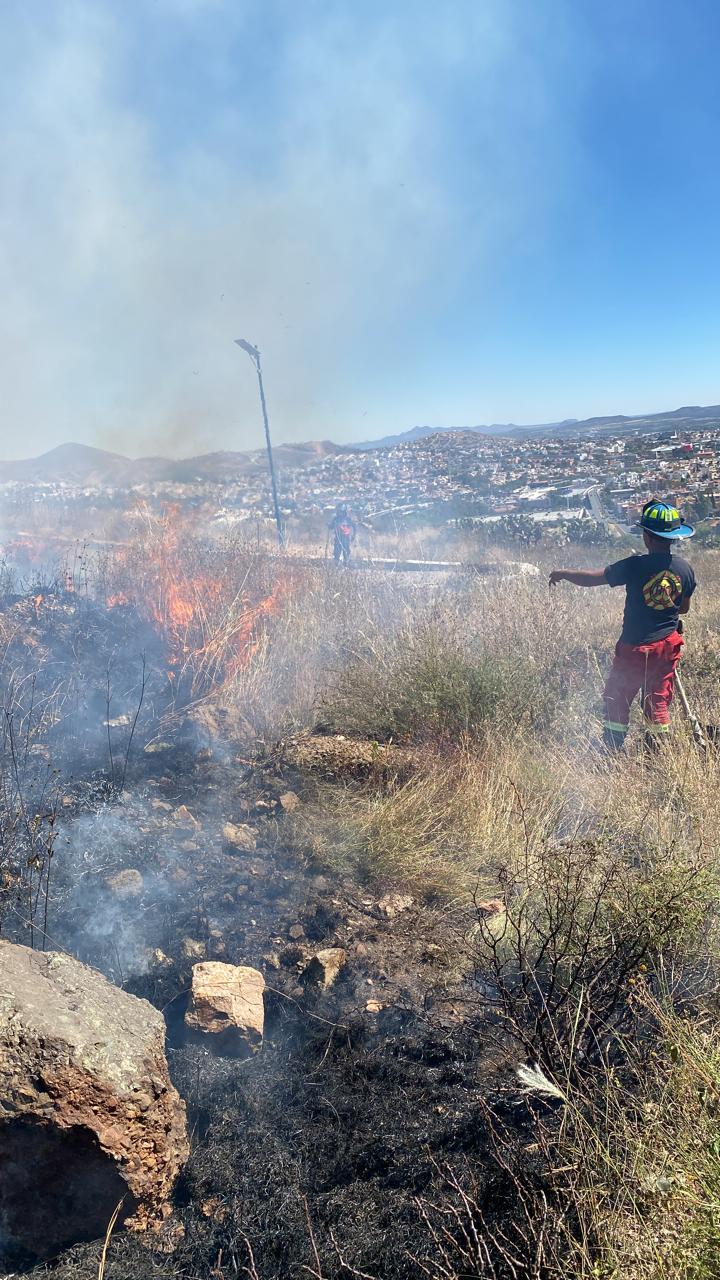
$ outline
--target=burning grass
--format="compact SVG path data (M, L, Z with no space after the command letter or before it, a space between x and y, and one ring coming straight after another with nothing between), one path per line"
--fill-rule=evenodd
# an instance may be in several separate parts
M229 680L249 665L261 642L264 623L278 613L284 595L292 588L289 577L276 575L271 583L263 579L264 559L247 553L234 556L232 551L212 548L194 538L174 508L158 518L143 510L139 538L116 555L115 560L106 566L106 603L109 608L132 607L151 624L155 625L165 639L169 678L185 698L197 698Z
M720 755L699 756L680 721L673 751L648 759L632 743L622 764L593 750L601 682L621 608L617 593L547 591L541 579L408 580L293 566L241 544L207 545L171 523L145 527L142 540L79 592L16 600L0 614L7 725L22 748L0 758L6 794L1 860L25 877L5 932L48 906L47 932L168 1012L173 1073L190 1105L196 1141L177 1199L186 1234L170 1260L118 1235L107 1248L106 1280L166 1275L288 1277L473 1280L711 1280L718 1254L717 904L720 832ZM271 992L268 1035L260 1055L244 1066L212 1058L173 1039L196 954L263 966ZM687 687L709 714L716 703L717 567L709 554L695 559L701 589L688 626ZM347 768L304 769L301 754L269 750L276 738L322 727L343 733ZM341 945L349 957L344 976L331 991L312 994L298 980L302 959L311 947ZM69 1252L54 1269L57 1280L88 1280L97 1273L101 1243ZM56 814L49 894L42 849L31 868L22 809L45 833ZM413 768L350 768L354 738L361 756L400 743ZM140 897L108 906L108 880L127 869L139 873ZM221 832L228 821L249 826L255 850L227 850ZM389 889L404 892L415 904L392 919L378 905ZM515 1075L520 1060L538 1065L528 1094ZM41 771L57 799L39 790ZM139 707L142 656L147 684ZM300 803L280 803L290 787Z

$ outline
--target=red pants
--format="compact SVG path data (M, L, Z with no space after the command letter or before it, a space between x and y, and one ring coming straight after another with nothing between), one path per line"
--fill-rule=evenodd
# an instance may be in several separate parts
M624 736L628 727L631 705L636 695L641 694L643 712L648 723L660 731L669 727L669 710L674 691L675 673L684 639L677 631L665 638L650 644L633 646L619 641L616 646L614 661L604 689L604 727L606 735Z

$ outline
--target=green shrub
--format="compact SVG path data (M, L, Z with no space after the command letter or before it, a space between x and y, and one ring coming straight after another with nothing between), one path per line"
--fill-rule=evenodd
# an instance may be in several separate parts
M374 652L355 656L320 699L319 724L322 730L372 738L378 741L399 740L407 742L446 741L479 738L490 721L510 727L548 723L558 695L557 683L525 654L492 652L481 647L462 646L438 626L429 626L412 632L400 632L384 656Z

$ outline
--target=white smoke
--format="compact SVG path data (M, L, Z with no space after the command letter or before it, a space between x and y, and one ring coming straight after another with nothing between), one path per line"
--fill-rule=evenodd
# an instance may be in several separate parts
M278 0L158 0L152 5L114 0L48 0L41 9L13 0L3 9L0 158L4 192L0 214L0 357L7 431L0 455L25 456L72 438L130 453L187 452L258 446L261 435L253 371L231 340L242 335L261 345L276 439L349 438L386 422L372 413L398 359L408 362L419 313L446 307L463 272L493 253L530 217L537 218L551 158L540 140L549 109L539 62L518 49L517 29L535 21L499 1L453 0L448 6L358 6L314 0L298 6Z

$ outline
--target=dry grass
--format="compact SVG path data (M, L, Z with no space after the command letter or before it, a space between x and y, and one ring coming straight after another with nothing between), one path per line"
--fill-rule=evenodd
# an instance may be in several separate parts
M622 1043L623 1052L615 1064L604 1063L583 1086L561 1088L564 1101L560 1138L551 1140L556 1154L563 1153L566 1161L561 1176L562 1195L573 1208L573 1230L564 1232L563 1251L569 1275L585 1280L714 1280L720 1255L720 1059L717 1021L678 1012L677 998L666 990L660 998L652 994L648 983L640 979L635 994L636 1025Z
M717 757L701 759L676 712L675 748L669 756L648 761L630 741L627 758L619 764L601 757L593 748L598 736L600 693L622 607L621 593L559 590L551 595L541 579L425 581L332 572L310 573L288 598L252 661L226 691L265 739L313 727L319 719L329 729L380 741L403 739L422 744L427 765L422 775L399 787L324 786L305 811L303 841L321 858L356 868L369 878L421 884L435 892L444 880L450 894L470 885L478 872L491 879L511 843L523 838L521 811L531 815L543 840L622 832L632 844L652 844L677 856L712 855L720 828L720 764ZM701 675L719 649L713 637L720 615L706 582L719 579L714 556L706 555L698 569L702 589L688 628L687 682L701 709L713 704L715 686Z
M287 566L246 545L206 546L184 535L181 595L192 591L197 610L179 635L179 671L193 698L209 698L234 710L250 732L268 741L322 723L346 734L413 743L422 750L423 765L411 778L308 783L303 806L285 819L284 837L327 866L376 885L403 887L421 898L450 900L470 917L474 894L505 897L511 937L483 936L495 963L493 979L507 981L520 998L500 1006L528 1052L536 1050L561 1093L561 1122L538 1127L556 1178L544 1192L560 1205L562 1268L514 1274L614 1280L712 1280L720 1253L720 1073L715 998L720 957L716 920L720 859L720 751L701 757L678 714L671 749L649 758L631 733L626 756L610 760L596 751L600 694L622 614L622 592L548 589L544 579L414 578ZM693 556L700 588L688 622L684 675L702 719L720 722L720 554ZM139 552L114 568L103 589L137 581L154 590L158 560ZM249 631L243 629L244 614L274 593L278 603ZM496 1274L477 1256L477 1276ZM482 931L474 936L475 959L483 943ZM538 1202L538 1220L547 1228L546 1210ZM221 589L199 585L208 575Z
M412 607L406 595L386 593L381 616L367 610L349 645L327 649L312 703L333 727L422 742L426 768L403 784L322 786L293 819L292 836L324 863L371 881L470 904L474 893L506 896L513 943L485 924L485 938L494 948L514 1001L499 1004L528 1054L540 1056L562 1096L559 1114L539 1112L537 1138L554 1176L542 1189L518 1181L523 1214L516 1238L491 1239L473 1196L455 1185L446 1204L430 1208L443 1247L426 1274L496 1276L512 1256L515 1275L582 1280L712 1280L720 1258L720 1075L715 994L720 957L716 918L720 865L720 753L700 756L677 710L672 750L648 758L631 736L626 757L609 760L596 751L600 692L620 620L623 593L548 591L542 582L480 580L457 587L434 587ZM720 622L718 557L694 557L701 587L687 627L686 684L703 720L720 720ZM489 668L494 667L491 698L472 702L473 679ZM468 707L482 707L475 723ZM528 702L533 714L516 714Z
M501 768L489 768L468 750L460 750L449 758L438 758L407 782L386 786L320 785L313 798L288 821L288 835L321 863L378 885L394 884L420 895L447 897L467 901L477 892L488 892L497 884L497 867L520 842L540 840L558 821L558 802L536 774L536 786L528 786L527 803L522 805L515 781Z

